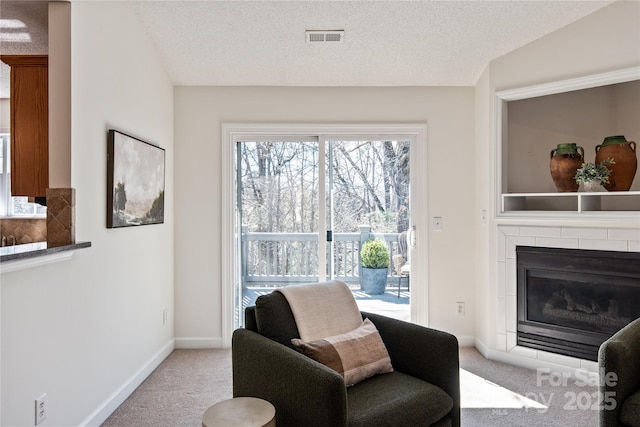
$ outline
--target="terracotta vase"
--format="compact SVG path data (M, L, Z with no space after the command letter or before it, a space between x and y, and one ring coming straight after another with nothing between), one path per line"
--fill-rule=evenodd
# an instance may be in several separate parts
M581 167L584 161L584 151L582 147L578 146L574 143L567 143L563 144L558 144L557 148L551 151L550 156L550 170L553 181L556 187L559 192L577 192L579 185L575 180L576 171Z
M597 165L608 158L613 158L615 163L607 166L611 171L608 184L603 185L609 191L628 191L631 187L637 170L636 143L632 141L627 141L623 135L606 137L601 145L595 146L596 156L595 160Z

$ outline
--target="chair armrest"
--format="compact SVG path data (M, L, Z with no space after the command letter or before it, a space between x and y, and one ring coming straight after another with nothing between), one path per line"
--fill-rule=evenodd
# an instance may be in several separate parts
M600 371L600 389L603 400L603 408L600 412L600 426L617 426L621 424L619 418L621 407L625 400L632 394L640 390L640 318L629 324L603 343L599 350L598 359ZM615 407L611 407L608 403L611 396L615 401Z
M255 332L244 329L237 329L232 336L233 397L245 396L262 398L272 403L276 409L276 424L286 426L322 427L347 425L347 395L343 378L336 372L298 352L265 337Z
M460 425L460 393L459 348L457 338L451 334L379 315L363 312L363 317L368 317L376 326L389 353L394 369L423 380L441 388L453 399L454 405L450 414L454 427Z

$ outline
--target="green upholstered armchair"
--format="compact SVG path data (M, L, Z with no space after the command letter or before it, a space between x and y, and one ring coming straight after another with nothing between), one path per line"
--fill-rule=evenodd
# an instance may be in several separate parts
M360 313L375 324L387 349L394 369L393 373L379 374L347 388L341 375L295 350L290 340L299 336L293 315L285 297L278 291L258 298L256 306L247 308L245 314L245 328L234 331L232 342L233 384L233 397L249 396L265 399L276 407L276 424L289 427L392 426L460 426L460 399L458 343L456 337L450 334L382 316L368 313Z
M635 427L640 426L640 319L636 319L618 332L602 344L599 350L598 358L600 371L600 388L603 398L603 406L600 412L600 427Z

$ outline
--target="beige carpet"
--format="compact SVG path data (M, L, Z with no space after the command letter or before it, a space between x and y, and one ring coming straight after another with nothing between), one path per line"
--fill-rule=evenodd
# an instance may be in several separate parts
M597 388L594 384L583 384L586 373L582 374L580 378L567 379L566 384L562 386L561 373L552 371L539 375L535 370L525 369L485 359L476 349L465 348L460 351L461 379L461 418L463 427L598 427Z
M232 397L231 350L174 350L161 364L102 425L106 427L130 426L140 427L144 426L169 427L200 427L202 415L208 407L215 403Z
M548 381L538 381L537 372L487 360L474 349L464 348L460 351L461 375L462 427L513 427L517 426L536 427L596 427L598 423L598 412L593 408L597 397L597 389L593 386L585 386L573 380L568 380L566 386L554 386ZM104 427L164 426L169 427L200 427L203 412L212 404L232 397L231 350L175 350L123 404L103 423Z

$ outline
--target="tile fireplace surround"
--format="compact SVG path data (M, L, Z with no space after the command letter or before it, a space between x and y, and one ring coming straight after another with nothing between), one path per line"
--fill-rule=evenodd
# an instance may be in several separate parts
M502 352L505 360L517 358L521 364L532 366L537 364L544 365L552 364L559 365L572 369L585 369L592 372L597 372L597 363L589 361L519 346L516 345L517 316L517 304L516 291L517 287L516 258L516 246L523 245L527 246L618 251L625 252L640 252L640 228L573 227L563 226L497 225L497 236L496 270L497 278L497 312L496 316L497 349Z

